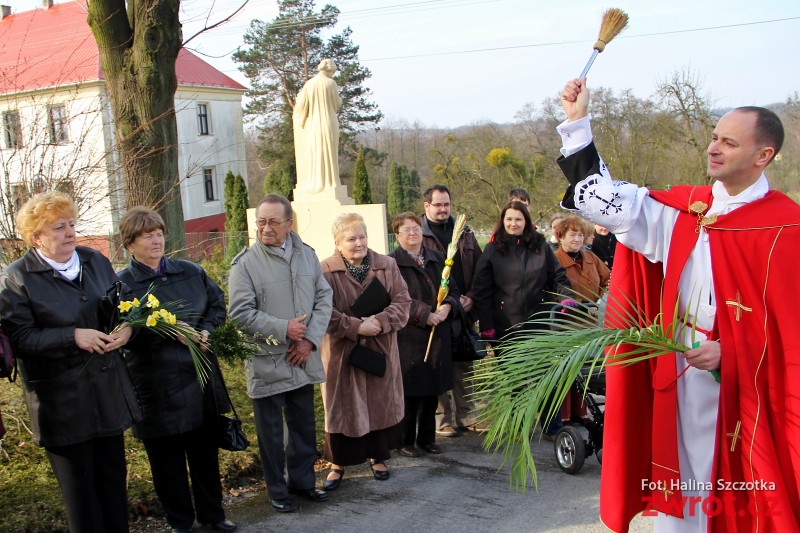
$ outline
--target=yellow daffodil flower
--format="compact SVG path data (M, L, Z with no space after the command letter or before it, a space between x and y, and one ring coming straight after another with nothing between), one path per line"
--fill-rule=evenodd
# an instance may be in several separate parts
M133 307L137 308L140 306L140 302L138 298L134 298L132 302L131 303Z
M146 326L151 327L155 327L158 322L158 313L154 312L148 316L146 322Z
M160 303L158 299L152 294L148 294L148 300L146 306L152 308L156 308L160 306Z
M122 312L128 312L133 306L132 302L128 301L123 301L118 305L118 309Z

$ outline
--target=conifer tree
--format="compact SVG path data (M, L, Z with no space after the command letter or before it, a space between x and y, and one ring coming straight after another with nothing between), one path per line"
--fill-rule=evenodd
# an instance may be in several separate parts
M370 183L363 152L363 148L359 147L357 158L355 163L353 189L353 197L357 205L358 204L371 204L372 202Z
M226 251L226 260L229 261L243 248L247 245L247 211L249 204L247 186L241 174L237 174L234 178L230 171L225 180L226 194L228 191L228 176L232 176L230 198L226 195L226 214L227 218L225 226L228 237Z
M421 182L419 174L416 169L413 169L409 175L404 194L405 211L417 212L420 210L421 204L420 200L421 198Z
M235 231L232 227L233 213L233 206L232 202L234 194L235 176L230 169L226 174L224 181L224 210L226 215L225 230L226 232Z
M392 162L390 168L387 196L387 206L389 217L393 216L407 210L406 197L406 193L409 177L408 171L405 165Z

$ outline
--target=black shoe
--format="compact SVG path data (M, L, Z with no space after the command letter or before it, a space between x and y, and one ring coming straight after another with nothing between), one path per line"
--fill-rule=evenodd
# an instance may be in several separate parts
M328 497L327 493L322 490L314 488L306 489L301 489L290 487L288 489L289 494L295 494L301 496L307 500L314 502L323 502L327 501Z
M384 461L377 461L370 459L370 467L372 471L373 475L376 480L383 481L388 480L390 476L390 472L388 470L376 470L373 465L380 464L385 465Z
M279 512L283 513L287 513L294 512L295 508L289 499L283 499L279 500L275 499L271 499L270 501L272 508Z
M213 530L218 531L234 531L239 528L236 524L229 520L224 519L220 521L215 523L205 523L201 522L202 525L209 525Z
M437 454L437 455L442 453L442 450L440 446L434 443L423 445L422 448L431 454Z
M336 490L339 486L344 476L345 470L343 469L330 469L329 474L334 473L340 476L336 479L330 480L326 479L323 484L323 489L327 492Z
M411 445L410 446L406 446L399 449L398 452L400 455L411 458L415 458L420 456L419 450L415 446Z

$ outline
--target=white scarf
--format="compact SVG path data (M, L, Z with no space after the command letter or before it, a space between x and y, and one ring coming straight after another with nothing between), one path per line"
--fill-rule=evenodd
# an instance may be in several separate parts
M65 263L58 262L47 257L37 248L36 251L40 258L70 281L74 281L79 276L81 269L81 265L77 251L73 251L71 258Z

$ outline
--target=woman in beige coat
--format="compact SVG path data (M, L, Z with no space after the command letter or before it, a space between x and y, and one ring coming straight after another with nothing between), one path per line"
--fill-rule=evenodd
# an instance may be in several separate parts
M329 491L338 487L344 475L344 466L360 464L369 458L374 477L381 481L390 478L384 461L390 457L390 450L401 447L403 439L404 397L396 332L404 327L408 319L411 300L405 283L394 260L368 249L365 223L359 214L341 214L334 222L333 232L337 252L322 262L323 274L333 290L333 310L330 324L322 346L322 358L326 373L326 381L322 386L325 415L325 459L333 464L323 487ZM350 307L376 277L389 294L390 304L375 315L360 318L355 316ZM357 344L386 355L386 371L384 377L378 377L350 364L347 357Z

